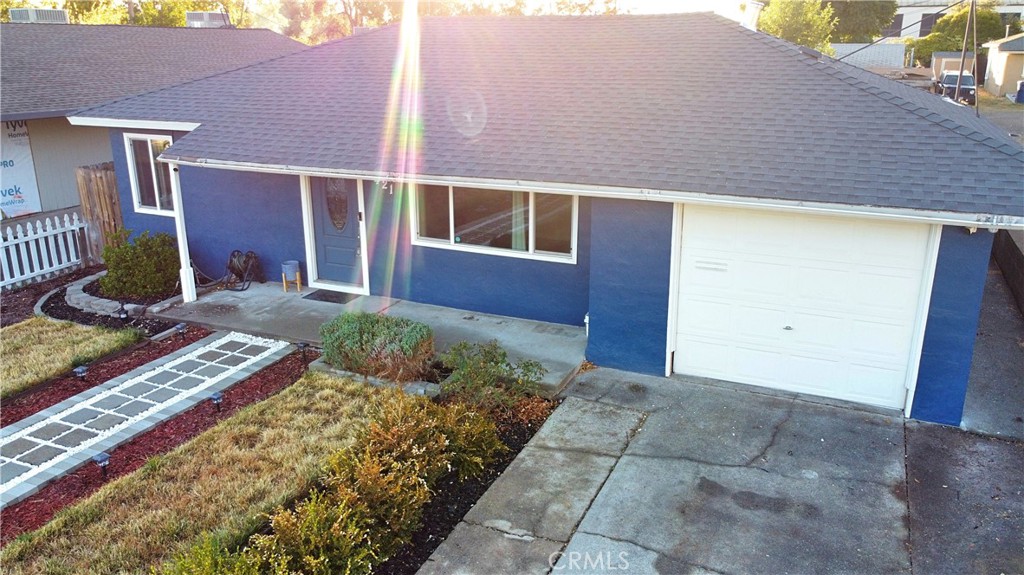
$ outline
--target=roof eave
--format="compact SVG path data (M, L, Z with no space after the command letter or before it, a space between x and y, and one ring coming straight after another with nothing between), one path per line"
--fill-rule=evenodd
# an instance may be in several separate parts
M151 120L138 120L89 116L67 116L71 125L82 126L115 128L128 129L164 130L188 132L197 128L202 124L194 122Z
M0 121L20 121L42 119L64 117L74 112L77 108L70 109L33 111L21 112L4 112L0 113Z
M432 185L450 185L492 189L578 195L608 198L726 206L754 209L770 209L821 215L856 216L865 218L982 228L993 232L999 229L1024 229L1024 217L1001 214L966 213L879 206L853 205L727 195L702 192L602 186L538 181L398 174L380 172L241 162L203 158L191 158L161 154L158 159L168 163L208 168L267 173L394 181Z

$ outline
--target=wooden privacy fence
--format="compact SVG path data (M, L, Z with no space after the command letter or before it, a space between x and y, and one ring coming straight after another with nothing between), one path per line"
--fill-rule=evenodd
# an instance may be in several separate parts
M0 239L0 272L0 287L4 288L23 283L80 265L82 261L81 238L87 226L76 213L70 216L65 214L62 221L57 217L25 223L25 229L19 223L13 229L9 226L4 230Z
M107 162L100 164L76 168L76 174L83 218L88 225L87 242L87 253L93 262L100 262L108 234L123 228L116 179L113 163Z

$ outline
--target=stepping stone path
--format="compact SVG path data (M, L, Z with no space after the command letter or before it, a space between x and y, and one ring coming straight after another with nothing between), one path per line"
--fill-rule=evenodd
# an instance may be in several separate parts
M288 354L291 346L286 342L234 332L217 332L191 345L92 388L16 423L0 429L0 509L21 500L42 488L49 481L61 476L90 461L93 456L121 444L209 398L215 392L224 390Z

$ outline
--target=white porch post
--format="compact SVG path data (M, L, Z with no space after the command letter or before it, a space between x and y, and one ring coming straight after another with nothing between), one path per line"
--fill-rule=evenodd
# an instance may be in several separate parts
M170 164L171 174L171 186L175 212L175 225L180 261L180 278L184 303L193 302L197 300L196 288L194 274L191 264L188 246L179 174L179 168L177 164Z

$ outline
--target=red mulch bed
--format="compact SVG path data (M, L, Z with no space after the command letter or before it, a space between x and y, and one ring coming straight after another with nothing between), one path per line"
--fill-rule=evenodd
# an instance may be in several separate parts
M6 327L34 316L34 305L44 295L54 289L65 286L72 282L103 270L105 266L95 265L71 272L52 279L28 285L24 287L9 291L4 291L0 297L0 303L2 307L0 314L0 327Z
M3 408L0 412L0 427L7 426L104 382L128 372L144 364L184 347L209 335L211 331L195 326L189 326L186 330L184 338L176 335L159 342L153 341L145 342L141 345L115 354L105 359L99 359L88 365L88 372L84 381L69 373L33 387L3 400Z
M110 458L106 478L95 465L87 464L72 473L54 480L34 495L3 510L0 516L0 545L4 545L20 534L40 527L52 518L58 511L90 495L107 482L138 469L152 456L168 452L245 406L263 400L295 382L305 370L307 364L315 359L319 354L307 352L307 361L303 361L301 353L294 352L274 364L263 369L225 391L221 411L208 402L203 402L109 452Z

